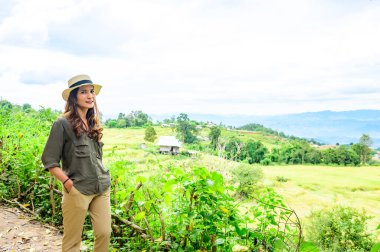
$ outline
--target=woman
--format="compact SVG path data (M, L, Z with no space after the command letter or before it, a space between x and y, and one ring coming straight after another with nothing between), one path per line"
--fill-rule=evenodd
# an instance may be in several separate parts
M100 126L98 109L96 103L96 97L102 86L93 83L88 75L76 75L68 81L68 88L63 91L62 96L66 103L64 114L53 125L42 155L42 161L45 169L62 182L63 188L62 207L64 232L62 243L62 251L80 251L81 240L84 222L88 211L90 215L95 235L94 251L108 251L111 229L110 192L110 178L109 171L102 165L102 142L100 142L103 130Z

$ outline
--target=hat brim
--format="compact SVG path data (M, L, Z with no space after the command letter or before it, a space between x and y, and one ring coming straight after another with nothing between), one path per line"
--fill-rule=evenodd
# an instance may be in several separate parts
M71 91L82 86L90 85L94 86L94 90L96 95L98 95L102 87L102 86L98 84L84 83L86 84L79 85L75 87L66 89L62 92L62 98L66 101L67 101Z

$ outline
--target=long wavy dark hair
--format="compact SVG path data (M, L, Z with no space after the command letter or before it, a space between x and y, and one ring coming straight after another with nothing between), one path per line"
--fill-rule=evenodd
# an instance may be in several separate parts
M97 141L100 141L103 135L102 133L103 129L101 126L99 118L99 111L96 103L96 99L94 99L94 107L87 111L86 117L88 124L88 129L85 128L85 125L78 113L77 96L78 91L79 87L70 92L70 94L65 107L64 116L70 123L76 136L79 137L84 134L87 134L91 138Z

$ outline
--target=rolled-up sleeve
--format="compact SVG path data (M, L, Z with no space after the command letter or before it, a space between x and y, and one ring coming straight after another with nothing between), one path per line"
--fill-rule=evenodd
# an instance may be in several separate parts
M51 131L45 146L44 149L41 159L45 170L48 170L49 168L58 167L62 167L60 166L60 162L62 155L63 145L64 139L63 134L64 136L64 129L62 123L58 120L56 121L55 121L51 129Z

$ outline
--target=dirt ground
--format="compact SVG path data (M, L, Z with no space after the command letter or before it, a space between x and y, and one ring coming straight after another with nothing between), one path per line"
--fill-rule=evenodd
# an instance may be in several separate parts
M55 252L57 251L61 251L61 242L62 236L58 229L40 223L36 221L29 215L16 208L10 207L0 203L0 252L9 251L26 251L30 252L49 251Z

